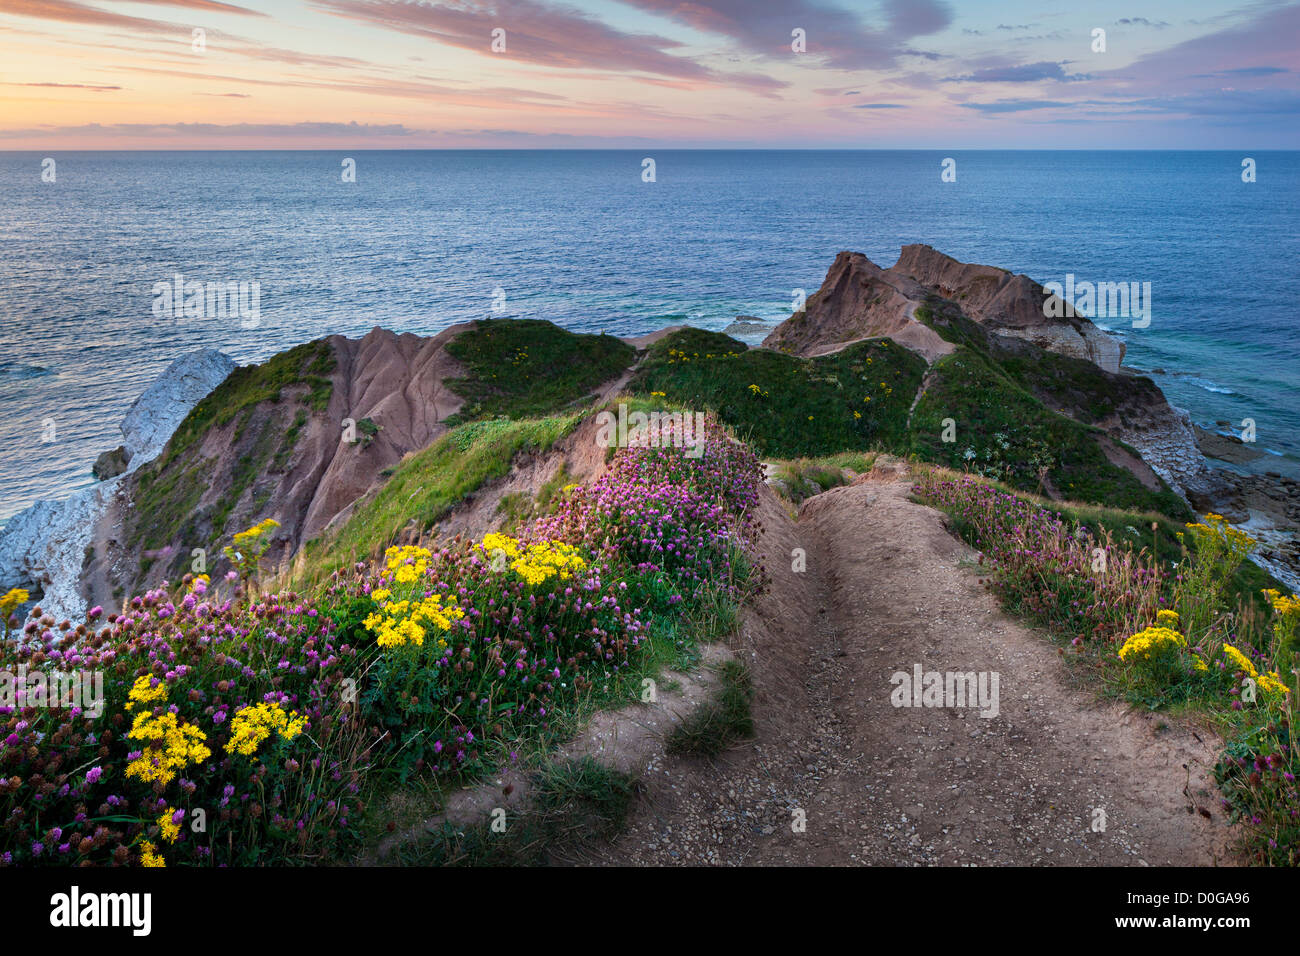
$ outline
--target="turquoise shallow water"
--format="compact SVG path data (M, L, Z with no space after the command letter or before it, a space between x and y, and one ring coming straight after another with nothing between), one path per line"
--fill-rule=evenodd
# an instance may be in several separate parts
M1239 152L957 152L957 182L940 182L942 153L898 151L661 151L58 153L56 183L41 182L41 153L0 153L0 481L0 521L40 498L57 497L91 482L90 464L99 452L119 444L118 424L127 407L175 357L199 346L217 347L241 362L259 361L283 348L328 333L359 335L376 325L422 334L493 312L494 290L503 290L505 315L547 318L577 330L635 334L680 321L720 329L741 313L776 321L788 316L792 289L816 290L837 251L850 248L890 266L903 243L925 242L960 259L998 265L1045 282L1065 278L1152 283L1151 326L1134 330L1126 320L1098 320L1125 336L1129 365L1151 372L1170 398L1203 424L1253 418L1270 467L1300 473L1300 237L1300 152L1259 152L1257 182L1241 183ZM259 326L245 329L238 318L180 319L153 314L154 286L179 274L198 281L257 281L261 288ZM357 182L340 181L343 158L356 159ZM657 182L642 182L642 158L655 158ZM43 421L55 421L55 441L42 442Z

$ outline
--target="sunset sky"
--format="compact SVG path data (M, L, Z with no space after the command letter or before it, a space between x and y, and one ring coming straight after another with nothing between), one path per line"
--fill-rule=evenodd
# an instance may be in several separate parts
M1146 2L856 0L578 0L246 0L0 0L0 149L553 147L1108 148L1297 148L1300 144L1300 3ZM1094 28L1105 29L1106 52L1092 51ZM790 49L795 29L806 32L806 53ZM493 52L493 30L504 30L505 51ZM202 49L195 49L194 30L203 30Z

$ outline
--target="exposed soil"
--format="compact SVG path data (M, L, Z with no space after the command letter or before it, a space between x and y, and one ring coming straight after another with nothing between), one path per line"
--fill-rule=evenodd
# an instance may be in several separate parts
M1214 736L1168 719L1132 712L1072 684L1068 666L1048 640L1006 617L969 562L975 554L946 530L940 513L910 500L910 484L901 468L884 468L850 486L830 490L805 502L796 523L770 493L763 498L764 548L773 586L746 613L734 650L752 671L756 735L713 762L658 755L643 774L647 793L614 844L587 849L579 862L616 864L1127 865L1204 865L1237 863L1209 773L1221 743ZM891 674L927 670L999 673L999 716L984 719L977 709L893 707ZM795 547L806 551L806 572L790 571ZM1097 807L1105 812L1105 831L1093 830ZM806 821L804 832L794 832L799 811Z

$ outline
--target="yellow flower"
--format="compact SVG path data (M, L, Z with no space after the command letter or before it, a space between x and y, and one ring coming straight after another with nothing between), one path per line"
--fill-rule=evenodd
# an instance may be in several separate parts
M138 704L149 706L167 698L167 688L165 682L159 680L157 686L153 686L153 678L148 675L138 677L129 693L125 709L130 712Z
M157 717L145 710L135 716L132 728L127 735L130 739L149 742L139 757L129 763L125 774L147 783L165 785L175 778L187 765L200 763L212 755L206 744L206 735L194 724L180 724L175 713L167 712Z
M174 822L173 817L175 812L172 808L168 807L159 817L157 821L163 839L170 843L175 843L179 836L180 832L180 827L178 823Z
M1171 648L1186 647L1186 640L1183 635L1167 627L1156 626L1147 628L1129 638L1118 652L1120 659L1126 662L1133 660L1143 660L1148 661Z
M1179 625L1179 615L1175 611L1167 609L1162 609L1157 612L1156 619L1158 625L1175 628Z
M225 748L228 753L252 757L260 746L274 731L285 741L291 740L302 732L306 725L306 718L293 711L286 713L279 703L263 702L246 706L237 711L231 723L231 736Z
M141 858L140 862L143 867L165 867L165 862L161 855L158 854L154 845L149 841L146 840L141 842Z
M29 600L29 591L19 588L14 588L9 591L0 598L0 618L7 619L15 608Z

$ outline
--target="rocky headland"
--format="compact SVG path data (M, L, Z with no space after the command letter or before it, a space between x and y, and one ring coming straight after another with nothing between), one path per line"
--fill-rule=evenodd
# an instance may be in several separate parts
M996 267L963 263L921 244L904 246L897 263L885 270L858 253L841 252L804 308L776 326L742 315L723 335L676 327L620 343L607 336L578 336L535 322L556 360L526 388L545 393L544 377L573 376L568 403L638 384L653 396L656 356L715 348L789 375L808 368L810 388L844 390L843 363L855 364L860 350L891 342L919 360L914 394L880 394L852 436L825 438L825 448L875 447L980 472L1053 498L1074 498L1188 519L1194 511L1219 511L1260 539L1259 563L1292 588L1300 587L1300 500L1294 480L1207 466L1206 454L1231 462L1253 451L1228 437L1196 429L1186 412L1171 405L1154 382L1123 367L1124 346L1081 315L1052 319L1048 292L1034 280ZM458 422L484 418L501 386L498 371L475 363L494 348L490 322L454 326L430 338L376 329L357 341L336 335L291 349L258 366L240 367L210 350L179 358L137 402L122 424L123 444L95 464L104 481L61 502L41 502L0 529L0 586L35 585L51 615L75 619L91 603L115 608L126 596L192 569L214 570L232 533L270 516L279 523L267 565L283 570L300 563L305 544L334 537L410 457L429 448ZM713 384L669 397L716 408L737 427L751 413ZM952 444L940 440L941 423L951 419L962 437ZM604 358L585 374L580 367L597 346Z

